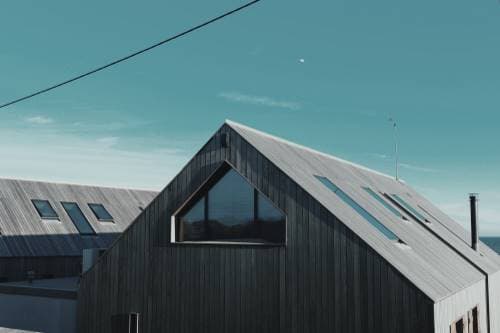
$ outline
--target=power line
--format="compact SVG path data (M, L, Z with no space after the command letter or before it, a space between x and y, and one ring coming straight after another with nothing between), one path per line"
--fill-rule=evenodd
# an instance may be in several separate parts
M30 94L25 96L0 105L0 109L4 108L39 95L68 84L98 72L125 61L167 43L193 32L242 10L255 4L262 0L254 0L243 5L193 27L150 46L109 63L67 80Z

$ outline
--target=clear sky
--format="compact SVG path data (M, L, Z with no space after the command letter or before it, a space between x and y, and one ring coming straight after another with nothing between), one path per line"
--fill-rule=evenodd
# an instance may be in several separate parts
M256 6L224 21L106 71L55 91L0 111L0 177L7 177L131 187L161 189L227 118L387 173L393 173L393 146L391 126L387 120L391 116L398 120L401 140L401 177L465 225L468 221L467 192L479 192L482 235L500 235L500 3L496 0L430 0L412 1L390 0L330 0L326 1L264 0ZM55 1L3 1L0 17L0 104L107 62L153 43L242 3L235 0L202 1L182 0L160 1Z

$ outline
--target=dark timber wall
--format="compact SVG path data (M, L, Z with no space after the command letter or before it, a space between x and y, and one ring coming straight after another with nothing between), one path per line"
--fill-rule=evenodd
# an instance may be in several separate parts
M82 256L47 256L45 257L0 257L0 282L15 281L26 280L28 271L35 271L35 278L53 278L74 276L78 276L81 272L81 268Z
M350 332L433 332L433 302L423 294L359 238L225 124L181 172L138 218L91 270L83 276L79 293L78 326L80 333L111 332L111 315L132 312L140 313L140 332L214 332ZM287 214L287 246L277 247L236 245L232 246L170 244L170 216L226 158L233 165ZM220 132L229 134L229 148L220 148Z

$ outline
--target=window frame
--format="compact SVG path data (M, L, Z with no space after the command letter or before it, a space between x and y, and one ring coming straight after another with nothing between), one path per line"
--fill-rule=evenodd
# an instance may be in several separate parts
M358 215L374 228L383 236L389 241L396 244L401 243L406 244L403 240L390 229L386 226L377 218L337 185L331 181L328 177L320 175L314 174L315 179L319 182L334 194L343 202L356 212Z
M481 329L480 322L480 307L478 303L475 307L474 307L469 311L472 316L473 323L472 324L472 332L468 332L471 333L479 333ZM474 310L475 311L475 319L474 317Z
M466 331L470 333L479 333L481 328L480 323L479 303L474 306L474 307L469 310L462 316L453 321L450 325L450 333L461 333L457 328L457 324L461 323L462 327L462 332ZM474 310L476 315L474 318Z
M71 221L81 236L96 236L97 234L94 228L91 224L89 220L83 212L83 211L80 207L77 202L63 201L60 202L64 210ZM91 233L82 232L73 219L69 213L65 206L65 204L74 204L78 209L84 218L89 227L92 231Z
M436 222L441 223L441 221L432 214L430 213L428 209L424 208L422 205L418 204L417 203L417 207L429 217L436 221Z
M451 323L450 332L452 333L463 333L464 331L465 324L464 320L464 316L463 316L453 321L452 325ZM461 327L461 331L457 329L460 327L458 325L462 326Z
M388 193L384 193L384 196L390 200L394 204L405 212L411 217L418 222L428 225L432 224L432 221L429 220L412 205L404 199L403 199L401 194L394 193L390 194Z
M171 216L171 232L170 243L181 245L219 245L250 246L286 246L288 242L288 216L283 210L276 206L274 202L266 195L249 181L250 180L240 172L231 164L227 160L222 162L215 170L179 207ZM244 179L253 190L254 200L254 212L256 212L257 198L259 194L268 200L273 207L283 214L285 226L284 230L285 236L283 242L247 242L227 240L217 241L184 241L178 240L179 222L179 217L197 204L199 200L204 200L205 210L205 215L208 215L207 205L208 203L208 191L231 170L235 172Z
M120 313L111 315L111 333L123 333L121 332L137 333L139 332L139 328L140 314L137 312L130 312L128 313Z
M44 220L55 220L60 221L60 217L59 215L52 205L49 200L43 199L31 199L31 202L36 211L41 219ZM39 209L36 204L36 202L43 202L48 204L50 208L55 214L55 216L44 217L42 213Z
M374 190L369 187L363 186L362 188L373 198L381 205L385 208L398 218L406 222L408 222L408 218L394 206L389 202L385 200L383 194L380 193Z
M101 222L107 222L114 223L115 221L112 215L111 214L102 203L88 203L87 205L93 213L97 220ZM94 209L93 206L101 206L104 211L110 216L109 220L108 218L100 218L98 214Z

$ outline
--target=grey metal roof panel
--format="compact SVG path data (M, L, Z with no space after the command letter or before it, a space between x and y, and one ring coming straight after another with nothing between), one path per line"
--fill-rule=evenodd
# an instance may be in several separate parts
M465 231L459 224L442 212L436 207L426 200L417 192L405 183L389 179L389 181L384 181L385 185L378 190L390 194L397 194L401 196L405 196L404 200L425 216L427 216L430 224L425 223L425 228L439 236L448 246L453 248L470 261L477 265L480 269L489 274L500 270L500 264L498 254L487 251L475 251L470 247L470 241L465 240L470 238L470 234ZM373 186L377 187L377 183ZM439 216L439 218L432 218ZM425 210L421 209L422 206ZM481 246L487 246L483 244Z
M471 248L471 234L460 224L455 221L409 186L407 186L408 192L411 196L410 201L414 202L418 208L418 206L425 208L424 215L430 216L430 220L438 222L440 228L446 229L449 236L453 236L452 239L456 238L462 241L461 248L465 243L465 248L463 248L477 259L478 253ZM489 268L485 265L485 269L489 272L494 272L498 271L498 267L500 264L500 256L486 244L480 241L478 245L479 246L480 262L486 262L493 266ZM464 199L464 205L468 204Z
M0 238L0 256L62 256L81 255L82 248L93 247L107 247L135 218L141 211L139 207L146 207L158 193L153 191L135 190L115 188L66 184L10 179L0 179L0 227L2 234ZM75 226L62 207L61 202L76 202L95 231L97 236L81 236ZM59 216L59 220L42 220L31 202L32 199L39 199L48 200ZM89 207L87 203L102 203L114 218L114 222L99 222Z
M348 227L432 299L437 301L465 288L485 278L481 272L469 263L470 259L486 272L500 271L500 265L486 253L482 256L466 245L439 223L433 223L433 231L452 245L448 245L422 225L412 220L406 222L392 214L361 188L365 186L387 193L406 193L410 191L408 186L386 175L314 150L281 139L231 121L226 121L228 125L258 150L286 174L336 216ZM408 245L409 249L399 246L387 238L315 178L313 175L326 176ZM446 223L457 224L450 219ZM417 196L415 191L411 190L412 195Z

